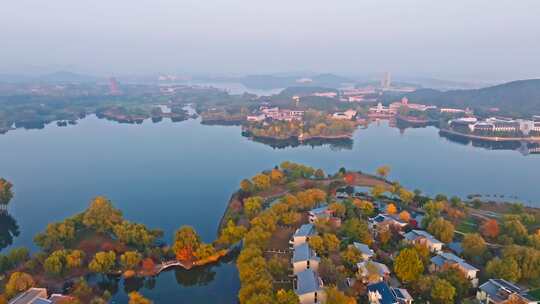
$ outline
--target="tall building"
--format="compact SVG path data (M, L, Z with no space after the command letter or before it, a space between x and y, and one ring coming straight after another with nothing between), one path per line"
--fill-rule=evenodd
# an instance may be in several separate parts
M110 79L109 77L109 85L110 95L119 95L121 94L121 90L120 90L118 82L115 77L111 77Z
M381 80L381 88L384 89L389 89L391 86L391 76L390 72L385 72L383 78Z

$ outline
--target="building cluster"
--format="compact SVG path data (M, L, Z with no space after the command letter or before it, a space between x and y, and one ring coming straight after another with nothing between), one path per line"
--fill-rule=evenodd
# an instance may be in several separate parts
M282 121L291 121L296 120L301 121L304 115L304 111L299 110L281 109L277 107L261 107L257 113L247 116L247 121L252 122L260 122L264 121L268 119Z
M436 106L420 104L416 103L409 103L408 97L403 97L400 101L391 103L389 106L383 106L380 102L375 106L369 108L368 116L374 118L387 118L392 117L398 114L401 109L406 109L414 111L423 112L437 109ZM458 109L451 109L457 112L457 111L462 111ZM449 108L444 110L449 111ZM464 112L466 110L462 110Z
M60 294L51 294L49 297L48 294L47 289L43 288L31 288L26 291L18 295L12 299L7 303L12 304L52 304L71 303L74 299L73 297L67 296Z
M474 117L468 117L450 120L449 124L451 128L457 131L480 135L496 135L521 136L525 137L532 136L540 136L540 118L536 116L529 120L521 119L517 119L493 117L483 120L479 120Z

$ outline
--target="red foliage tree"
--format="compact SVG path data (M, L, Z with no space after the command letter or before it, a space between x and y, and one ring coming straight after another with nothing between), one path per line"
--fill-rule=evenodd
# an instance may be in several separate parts
M344 179L347 184L351 185L355 183L356 179L356 175L353 173L347 173L346 175L345 173Z
M499 234L500 230L499 225L497 221L493 219L491 219L484 222L481 227L480 230L483 236L489 238L496 238Z

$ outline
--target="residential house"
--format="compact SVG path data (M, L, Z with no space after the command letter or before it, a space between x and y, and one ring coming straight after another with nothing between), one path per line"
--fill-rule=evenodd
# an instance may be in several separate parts
M374 283L384 281L388 279L390 275L390 271L388 267L384 264L369 260L357 263L357 273L358 279L365 283Z
M299 296L300 304L307 304L324 303L326 298L324 290L324 286L322 281L313 270L307 269L297 274L296 275L296 285L294 289L295 293Z
M461 271L471 282L474 288L478 286L478 281L477 274L480 270L471 265L461 258L451 253L447 252L443 252L438 254L431 259L430 271L435 272L441 271L446 267L455 267Z
M357 111L352 110L348 110L344 112L337 112L332 115L333 120L334 119L345 120L351 120L356 116L357 112Z
M352 246L354 247L361 253L363 261L364 260L368 260L372 258L375 254L375 252L371 249L370 249L368 245L362 243L354 242L353 242Z
M315 228L313 224L304 224L297 229L293 236L291 242L290 240L291 247L293 247L299 245L308 241L309 237L315 235L316 233Z
M476 298L480 303L489 304L521 303L526 304L538 304L539 302L530 296L526 290L503 279L490 279L480 286L477 292Z
M413 298L410 295L406 289L394 288L390 287L386 282L378 282L380 283L371 284L367 286L368 296L368 300L370 304L410 304L413 302Z
M301 244L294 247L292 261L293 269L293 273L297 274L307 269L311 269L317 272L320 259L316 254L310 247L307 242Z
M31 288L26 291L21 293L7 303L12 304L56 304L67 303L73 300L73 297L67 296L60 294L52 294L49 298L46 288Z
M327 219L331 217L333 215L333 211L327 208L329 207L326 206L325 206L313 209L308 212L309 216L309 221L310 223L314 223L317 221L315 220L323 219Z
M369 219L369 225L370 229L377 229L377 230L381 228L392 228L400 230L407 226L408 224L399 219L397 216L390 215L381 213L374 217Z
M412 230L404 235L405 241L412 244L421 244L425 245L433 252L440 252L442 249L443 243L427 232L422 230Z

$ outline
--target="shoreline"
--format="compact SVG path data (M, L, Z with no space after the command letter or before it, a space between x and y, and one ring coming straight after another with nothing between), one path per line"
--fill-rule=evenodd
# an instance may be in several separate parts
M465 138L472 139L482 140L492 142L530 142L535 143L540 142L540 137L498 137L482 136L470 134L467 134L446 129L440 128L439 131L440 133L458 136Z

